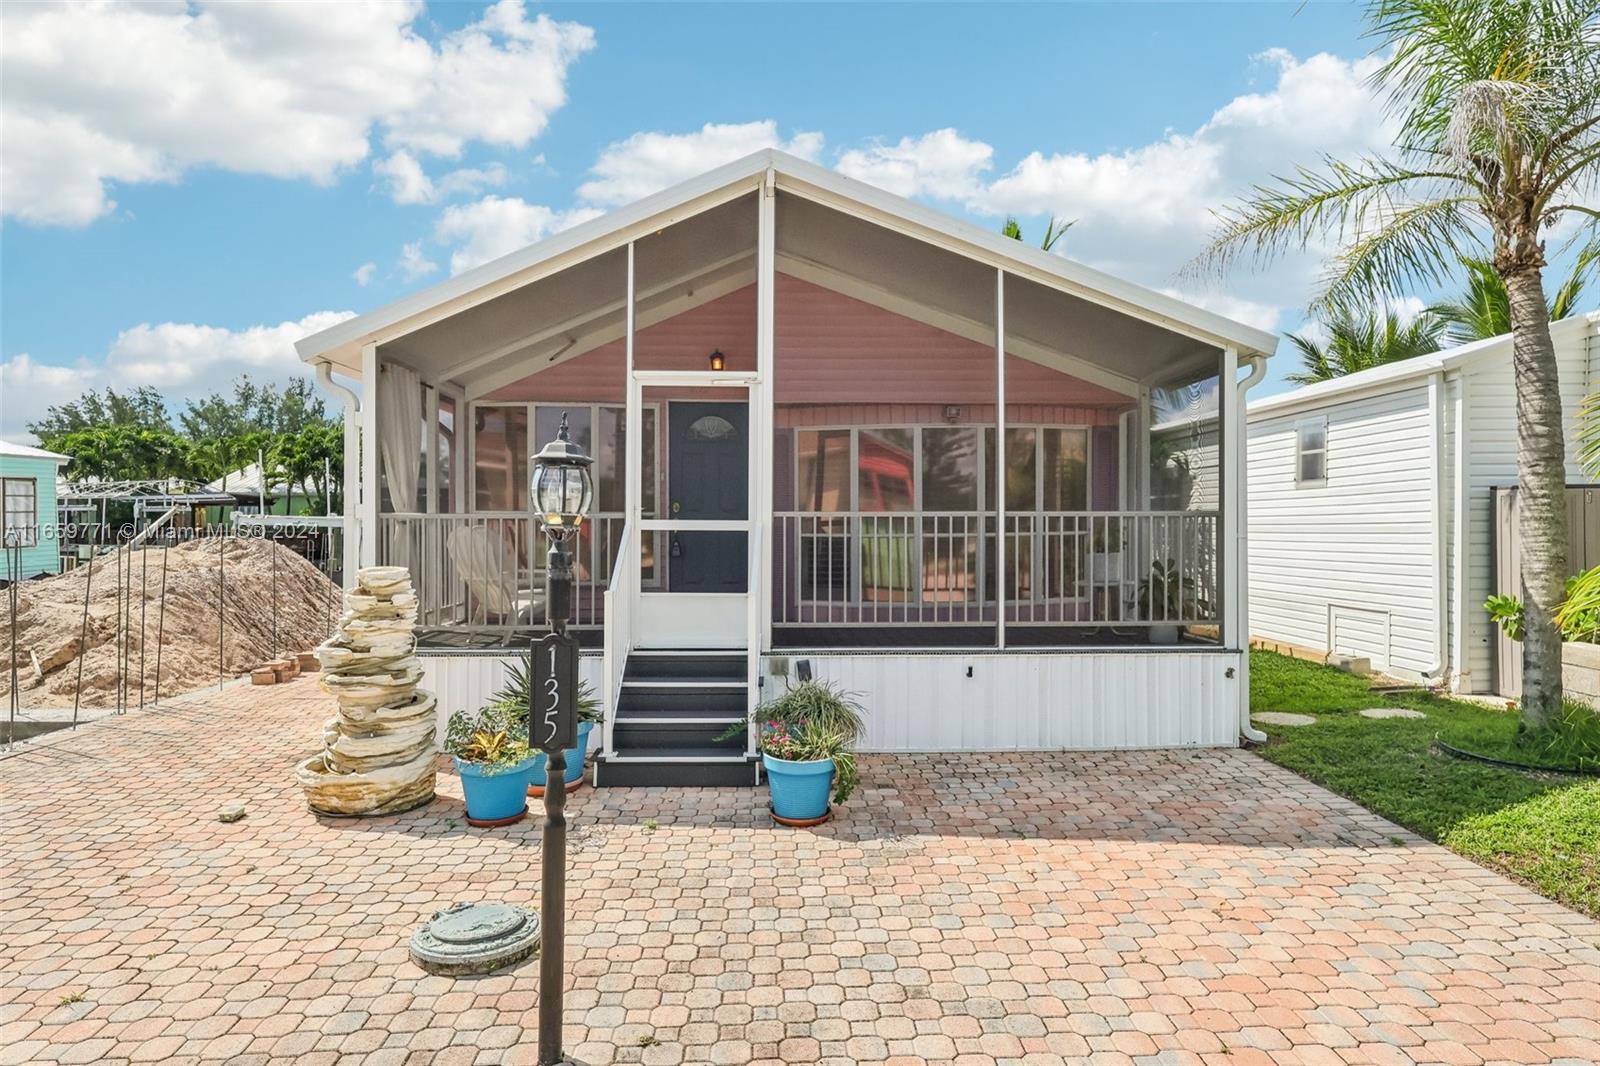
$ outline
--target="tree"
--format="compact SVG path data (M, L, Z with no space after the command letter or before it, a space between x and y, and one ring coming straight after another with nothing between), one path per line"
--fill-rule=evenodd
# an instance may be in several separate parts
M1051 216L1047 223L1046 230L1040 245L1041 249L1050 252L1077 220L1066 220ZM1020 224L1014 216L1008 216L1002 226L1001 234L1020 241L1024 239Z
M298 485L311 485L317 498L309 502L315 514L328 510L328 494L332 487L327 476L330 470L334 472L334 481L342 480L343 466L343 426L336 424L308 424L296 433L282 433L277 435L267 453L268 466L274 479L282 479L291 495Z
M325 403L307 379L295 378L281 388L272 384L261 384L243 374L234 384L231 397L216 391L200 400L191 400L179 418L180 425L186 434L196 439L211 437L242 437L251 433L298 432L309 424L328 424Z
M1445 323L1427 310L1405 322L1393 309L1383 311L1373 308L1360 312L1345 308L1335 312L1322 323L1327 339L1321 341L1307 334L1289 334L1287 340L1299 351L1304 369L1287 379L1303 385L1332 379L1374 367L1438 351Z
M171 432L173 428L161 393L152 386L139 386L131 392L120 393L108 386L102 394L90 388L78 400L48 408L44 419L28 424L28 428L46 449L59 450L54 444L69 433L94 427L113 426L132 426Z
M1456 345L1503 335L1512 332L1509 290L1490 260L1470 256L1464 263L1467 273L1467 287L1459 299L1436 304L1429 309L1447 324L1446 338L1449 344ZM1569 276L1550 301L1547 310L1550 321L1562 320L1577 311L1584 289L1597 260L1595 249L1586 249L1579 256Z
M193 457L188 443L169 430L126 424L110 424L74 430L56 438L50 448L70 457L65 476L74 479L94 477L104 480L154 480L172 478L188 478L193 473Z
M1367 305L1409 284L1440 285L1466 255L1487 257L1508 289L1517 405L1522 588L1525 605L1523 723L1536 730L1557 719L1562 709L1561 640L1554 616L1564 596L1567 553L1563 414L1543 281L1546 235L1561 221L1578 222L1577 247L1595 248L1600 212L1582 201L1600 176L1600 0L1372 0L1368 7L1369 34L1385 57L1373 77L1399 127L1392 156L1325 161L1258 187L1222 214L1216 238L1199 263L1221 271L1248 254L1260 261L1331 238L1338 248L1325 268L1315 305L1325 311Z

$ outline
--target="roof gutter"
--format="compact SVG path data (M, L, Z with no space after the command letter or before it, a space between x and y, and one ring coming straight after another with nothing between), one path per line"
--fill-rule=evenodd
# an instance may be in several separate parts
M344 408L345 439L341 477L344 507L343 524L344 552L344 588L353 589L362 530L358 520L356 499L361 489L361 472L359 464L361 424L361 400L356 392L332 378L333 362L323 356L315 361L316 377L319 384L339 398ZM331 504L332 485L328 489L328 499ZM265 484L265 471L261 478Z
M1251 354L1247 356L1251 368L1249 374L1237 382L1238 400L1236 407L1238 424L1235 428L1238 444L1235 448L1235 477L1239 479L1238 512L1234 520L1239 576L1234 592L1240 597L1238 618L1243 639L1241 643L1241 667L1242 689L1239 712L1239 726L1241 735L1250 742L1260 744L1269 740L1267 734L1252 725L1250 715L1250 640L1248 574L1248 465L1246 459L1248 436L1246 392L1264 378L1267 367L1266 355Z

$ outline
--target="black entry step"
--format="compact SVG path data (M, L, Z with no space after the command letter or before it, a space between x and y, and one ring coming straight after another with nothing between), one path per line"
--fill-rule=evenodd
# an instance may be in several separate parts
M598 754L595 763L596 786L754 786L758 778L757 760L747 756L743 733L719 740L733 726L746 721L749 693L746 656L744 650L713 649L704 651L638 650L629 655L611 729L612 751Z

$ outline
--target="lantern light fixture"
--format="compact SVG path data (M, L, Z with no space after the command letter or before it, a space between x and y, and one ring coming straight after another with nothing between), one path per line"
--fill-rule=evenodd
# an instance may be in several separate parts
M709 365L711 371L722 371L725 367L725 356L719 349L713 351L709 357Z
M556 542L564 541L586 518L593 500L592 457L570 438L567 415L564 411L557 436L535 455L530 480L531 495L548 535Z

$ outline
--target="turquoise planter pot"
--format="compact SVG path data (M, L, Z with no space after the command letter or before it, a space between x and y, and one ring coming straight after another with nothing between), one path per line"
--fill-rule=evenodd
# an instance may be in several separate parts
M780 817L795 820L810 820L822 818L828 813L828 801L831 793L835 770L832 759L801 761L782 760L763 754L763 764L769 781L773 812Z
M564 781L569 785L582 779L587 752L589 739L594 723L589 721L580 721L577 730L577 744L565 752L566 764ZM547 774L545 753L540 752L533 757L530 785L542 788L545 786Z
M480 764L464 762L456 757L455 765L461 779L468 817L480 821L496 821L514 817L526 809L526 796L532 768L531 760L525 761L517 767L495 771Z

